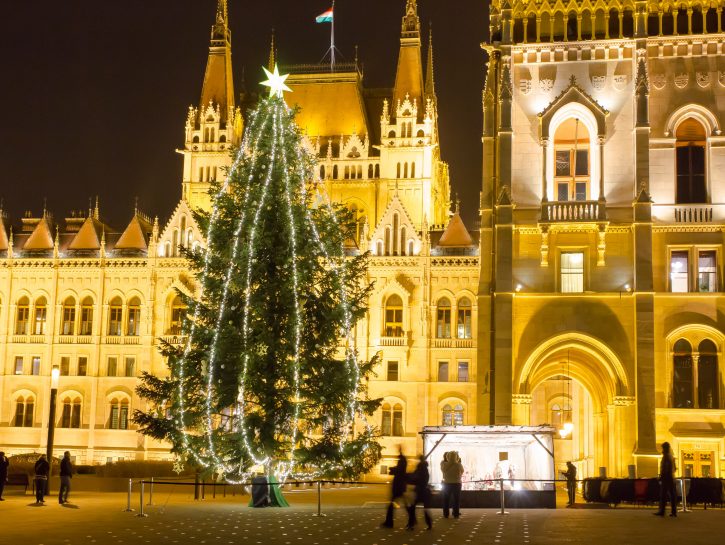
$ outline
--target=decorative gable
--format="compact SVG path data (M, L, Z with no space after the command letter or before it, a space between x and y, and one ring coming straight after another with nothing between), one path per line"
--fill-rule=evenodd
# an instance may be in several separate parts
M83 223L68 247L68 250L85 250L98 251L101 247L101 240L104 227L102 223L90 215Z
M411 220L403 204L400 200L396 192L393 196L379 222L372 234L371 241L371 250L374 255L382 256L407 255L419 255L422 247L422 241Z
M113 248L118 252L127 253L127 252L138 253L148 252L148 246L149 236L152 232L153 227L149 218L144 217L137 211Z
M596 121L598 137L606 135L606 118L610 112L603 107L592 97L583 90L576 82L576 78L572 76L568 87L563 90L539 115L541 131L541 137L547 140L550 136L550 126L553 118L558 110L564 106L571 103L577 103L582 105L591 111Z
M204 238L193 216L191 209L186 201L182 199L177 206L159 238L158 249L158 257L176 257L180 256L179 247L192 248L192 249L200 245L205 245Z
M54 246L53 235L52 237L51 229L46 216L44 215L35 227L35 228L24 244L23 250L32 252L53 250Z

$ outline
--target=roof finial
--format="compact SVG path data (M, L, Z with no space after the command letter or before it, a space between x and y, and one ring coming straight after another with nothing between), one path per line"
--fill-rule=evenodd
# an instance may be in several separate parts
M425 93L430 99L435 97L434 68L433 55L432 21L429 24L429 32L428 51L426 71Z
M100 216L99 211L99 196L96 196L95 209L94 207L93 216L96 220L98 220Z
M271 40L269 56L268 64L268 68L271 73L273 71L276 63L276 59L275 36L275 32L274 27L271 32Z
M228 27L228 17L227 0L218 0L217 12L216 17L217 24L221 24L225 27Z
M13 228L11 224L10 229L8 244L7 257L12 259L13 255L14 237L13 232Z
M134 216L138 215L138 196L135 196L134 209Z
M102 234L100 244L100 249L99 254L101 258L105 258L106 256L106 247L105 230L105 226L103 226L102 229Z
M57 225L55 235L53 253L53 257L57 259L59 256L59 228Z
M43 213L42 217L45 218L47 213L47 197L44 197L43 200Z

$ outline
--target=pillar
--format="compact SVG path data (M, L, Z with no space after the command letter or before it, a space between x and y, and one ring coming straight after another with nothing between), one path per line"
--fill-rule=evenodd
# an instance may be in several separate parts
M530 426L531 414L532 394L514 394L512 397L512 410L513 408L512 421L513 425Z

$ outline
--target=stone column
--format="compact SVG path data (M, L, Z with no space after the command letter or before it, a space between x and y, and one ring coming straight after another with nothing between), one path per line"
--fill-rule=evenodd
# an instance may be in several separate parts
M531 414L532 394L514 394L512 397L512 421L513 425L530 426Z

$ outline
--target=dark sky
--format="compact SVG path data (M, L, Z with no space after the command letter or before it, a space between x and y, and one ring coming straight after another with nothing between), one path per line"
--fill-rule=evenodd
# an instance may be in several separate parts
M89 197L100 195L102 215L120 228L130 219L136 196L141 209L164 220L180 198L182 159L174 150L182 145L187 107L199 100L216 0L25 0L0 2L0 95L3 111L0 133L0 193L15 224L25 209L40 214L44 198L57 219L74 210L87 209ZM479 45L488 29L486 0L418 0L423 29L432 20L443 159L450 163L453 190L460 194L463 212L468 224L476 219L481 167L481 91L483 83L483 55ZM261 66L267 62L271 29L275 28L280 64L319 62L329 45L329 25L315 25L314 17L329 8L330 0L229 0L235 79L238 92L244 67L248 89L253 90L261 79ZM393 87L404 0L336 0L336 42L343 55L351 61L357 43L368 87Z

